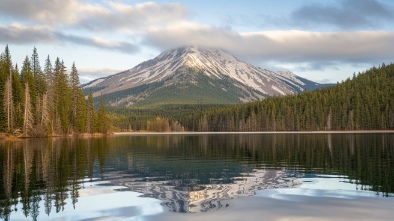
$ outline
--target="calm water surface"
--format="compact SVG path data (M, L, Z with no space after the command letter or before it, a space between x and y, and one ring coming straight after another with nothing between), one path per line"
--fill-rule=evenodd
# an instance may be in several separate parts
M385 220L394 215L390 208L394 208L394 134L205 134L175 135L123 135L101 138L81 138L29 139L18 142L0 143L0 219L11 220L141 220L149 219L180 220L208 219L238 220L237 216L259 221L263 213L268 220L290 217L321 219L343 218L348 219L378 219Z

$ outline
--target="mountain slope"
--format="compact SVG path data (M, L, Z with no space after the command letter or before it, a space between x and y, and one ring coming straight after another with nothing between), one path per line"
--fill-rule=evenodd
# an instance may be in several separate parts
M221 103L226 104L239 103L261 99L267 96L294 94L306 89L310 82L297 76L290 72L275 72L255 67L240 60L220 49L207 49L195 47L183 47L163 52L155 58L144 62L131 69L118 74L95 80L83 86L86 91L91 90L94 96L104 95L106 101L114 105L145 105L163 103L185 103L189 104L206 103ZM315 83L317 88L322 85Z

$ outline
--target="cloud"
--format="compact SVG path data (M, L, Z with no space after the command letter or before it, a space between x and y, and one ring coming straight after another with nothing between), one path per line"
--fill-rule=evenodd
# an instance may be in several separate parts
M77 28L88 30L102 31L117 30L134 30L138 31L147 26L153 25L158 26L163 25L183 19L187 17L187 11L184 7L177 3L159 4L153 2L141 3L130 5L114 1L105 1L100 4L96 3L90 3L79 0L20 0L16 1L10 0L3 0L0 10L0 14L5 15L21 23L26 23L40 25L52 25L60 27Z
M271 32L266 32L248 33L242 34L247 45L243 45L244 52L242 48L237 49L242 53L260 56L265 59L271 59L280 60L288 62L329 61L362 62L373 60L378 60L390 57L393 55L392 51L394 47L392 43L394 40L394 32L384 31L337 32L317 32L295 31L275 31Z
M53 29L46 27L40 26L42 27L28 27L23 25L17 24L12 24L8 26L0 26L0 42L6 43L7 44L9 43L26 44L34 42L54 42L56 38L55 34L53 33Z
M12 18L14 20L19 20L30 21L27 23L31 23L31 21L43 23L47 24L51 22L51 24L60 22L67 23L72 23L75 19L74 13L69 13L78 9L82 4L77 0L20 0L16 1L12 0L2 0L0 10L0 14L4 16L5 15Z
M351 0L342 0L339 5L335 5L311 4L303 6L294 11L287 22L298 27L312 27L316 28L327 25L338 28L347 30L352 29L381 27L382 23L389 24L394 22L394 9L388 5L375 0L359 0L355 1Z
M319 62L311 62L299 63L294 67L293 68L300 72L315 71L324 71L328 70L333 71L339 71L338 65L339 66L341 66L342 63L337 61L323 61Z
M173 3L163 4L159 4L152 2L140 3L133 6L117 2L109 1L108 5L110 9L110 13L106 14L100 14L85 16L78 25L95 29L120 29L129 31L135 29L139 30L151 26L164 26L187 18L187 12L185 8L179 4ZM95 24L95 27L89 27L89 24Z
M306 62L331 62L335 61L348 62L360 62L381 61L393 57L394 45L394 32L384 31L335 32L318 32L296 31L272 31L240 33L231 30L190 23L186 23L164 28L150 29L144 37L145 43L162 49L166 49L186 45L193 45L209 47L217 47L226 49L249 60L259 61Z
M95 68L85 67L81 66L83 67L78 67L79 76L82 84L89 82L95 79L118 73L125 70L116 69L100 68Z
M0 17L5 17L13 23L0 25L0 41L6 43L17 43L21 44L38 43L72 43L104 49L115 50L125 53L132 54L139 51L139 47L134 43L141 33L144 33L146 28L153 27L164 27L170 24L176 23L187 19L187 10L178 3L160 4L150 2L131 5L126 4L115 1L104 1L100 3L91 3L79 0L20 0L16 1L8 0L3 0L0 10ZM99 36L102 34L111 36L112 40L96 37L89 36ZM128 41L112 39L124 39L128 39ZM69 34L70 33L79 33L79 35Z
M189 22L179 22L179 23L167 26L168 27L160 28L154 27L146 30L144 34L144 39L143 43L151 45L157 47L161 49L168 49L181 46L188 45L194 45L208 47L214 47L229 48L233 47L236 41L238 45L243 40L242 36L238 33L230 29L226 28L214 27L207 25Z
M67 42L75 43L81 45L90 46L103 49L112 50L116 50L125 53L129 54L133 54L139 51L139 46L130 43L125 41L111 41L111 42L98 38L89 38L73 35L68 35L61 33L57 33L58 39Z
M135 53L139 51L139 46L123 41L107 41L103 39L97 38L92 38L63 33L46 26L40 26L30 27L18 24L12 24L8 26L0 26L0 41L7 44L11 43L22 44L41 43L50 44L56 43L61 44L68 43L72 43L85 46L89 46L109 50L116 50L125 53L131 54Z

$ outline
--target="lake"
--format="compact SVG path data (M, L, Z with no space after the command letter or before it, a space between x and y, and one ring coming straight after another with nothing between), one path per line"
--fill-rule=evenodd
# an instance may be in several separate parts
M0 143L0 219L9 220L216 220L393 220L394 214L394 133L323 134L292 133L288 134L187 134L119 135L95 138L70 138L26 139L21 141Z

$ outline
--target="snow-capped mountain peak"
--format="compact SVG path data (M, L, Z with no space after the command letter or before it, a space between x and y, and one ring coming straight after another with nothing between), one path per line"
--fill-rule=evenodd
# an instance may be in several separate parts
M248 101L260 99L266 96L293 94L303 90L304 83L295 75L290 72L274 72L256 67L240 60L224 50L220 49L212 49L193 46L188 46L165 51L153 59L144 62L126 71L86 84L83 88L94 88L95 93L94 96L101 94L108 94L129 89L160 82L162 87L178 83L176 79L185 79L181 82L188 81L196 83L196 77L198 73L209 78L212 85L220 86L222 90L226 91L226 85L231 84L240 90L243 95L237 95L240 101ZM179 77L186 74L186 70L193 70L194 75L182 78ZM224 85L223 81L230 82ZM144 92L146 96L149 92ZM136 98L135 94L131 97Z

